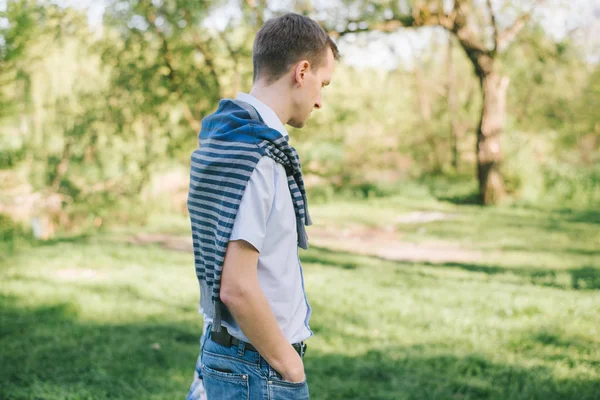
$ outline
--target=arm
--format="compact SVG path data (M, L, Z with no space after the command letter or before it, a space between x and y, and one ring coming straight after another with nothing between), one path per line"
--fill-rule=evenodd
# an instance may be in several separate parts
M250 244L242 240L230 242L227 249L223 268L221 284L221 300L227 307L246 336L270 365L281 374L284 380L292 382L300 382L305 379L303 362L299 355L285 338L278 324L267 300L259 284L257 273L258 251Z

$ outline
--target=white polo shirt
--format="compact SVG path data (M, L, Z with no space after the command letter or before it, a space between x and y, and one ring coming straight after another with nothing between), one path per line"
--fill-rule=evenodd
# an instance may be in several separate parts
M308 339L312 334L308 324L311 312L305 293L302 269L298 255L296 220L291 194L289 190L286 172L282 165L267 156L261 158L251 176L243 196L234 224L230 240L244 240L250 243L259 251L258 266L258 280L285 337L292 344ZM257 110L266 125L280 132L283 136L288 137L286 129L273 110L250 94L238 93L237 99L250 104ZM240 340L250 342L243 333L228 310L223 307L222 323L230 334ZM212 321L205 316L205 326Z

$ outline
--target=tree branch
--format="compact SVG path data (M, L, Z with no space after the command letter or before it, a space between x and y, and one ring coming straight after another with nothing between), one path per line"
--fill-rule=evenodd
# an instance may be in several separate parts
M197 31L193 31L192 38L192 43L197 51L199 51L204 57L204 61L209 70L210 74L214 81L215 87L220 95L221 91L220 82L218 76L217 70L214 61L213 55L209 52L207 43L202 39L200 37ZM188 11L184 10L183 12L183 16L188 26L192 26L191 21L191 17Z
M510 41L524 28L527 23L531 18L534 11L536 7L543 3L546 0L536 0L530 11L518 17L513 25L508 28L503 32L498 35L497 44L497 48L503 47L506 43Z
M474 65L477 75L481 77L488 74L492 71L494 58L496 54L495 49L490 51L475 33L469 24L469 17L471 10L472 2L467 0L454 0L453 10L447 15L441 6L433 10L426 4L414 8L408 13L401 13L396 6L392 10L392 15L385 20L381 19L371 22L364 19L347 21L345 29L339 30L329 29L330 35L336 37L348 34L372 31L387 32L393 32L402 27L413 28L428 26L440 26L455 34L465 52Z
M498 32L498 28L494 11L492 7L491 0L486 0L487 6L490 14L491 22L493 29L493 35L494 47L492 51L496 52L498 48L498 39L499 41Z
M153 30L159 37L162 43L161 49L164 62L169 71L168 78L172 86L172 88L177 94L182 104L184 116L191 129L195 132L199 131L201 127L200 123L193 115L189 107L185 102L183 93L181 87L181 81L176 70L173 65L173 59L168 40L163 31L156 26L155 21L155 15L149 12L148 11L147 18Z
M473 64L476 74L480 77L488 74L492 71L494 62L495 52L487 49L484 43L482 43L478 36L469 25L469 16L472 11L470 9L472 3L465 0L455 0L454 7L452 13L454 20L454 26L452 30L466 54Z
M519 33L529 20L532 14L528 13L527 14L521 15L515 22L512 26L508 28L498 36L497 47L503 46L510 41Z
M403 27L441 26L448 30L452 30L454 23L452 17L447 15L440 11L431 13L428 7L424 7L413 11L412 15L400 14L394 14L390 19L383 21L377 21L370 23L363 20L347 20L346 29L340 30L328 29L330 36L336 37L340 37L347 34L374 31L385 32L393 32Z

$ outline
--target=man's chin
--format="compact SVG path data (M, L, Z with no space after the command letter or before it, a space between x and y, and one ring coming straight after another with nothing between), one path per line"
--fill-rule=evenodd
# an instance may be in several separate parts
M289 125L295 128L301 128L305 126L306 122L306 120L299 120L301 121L296 120L292 120L288 122Z

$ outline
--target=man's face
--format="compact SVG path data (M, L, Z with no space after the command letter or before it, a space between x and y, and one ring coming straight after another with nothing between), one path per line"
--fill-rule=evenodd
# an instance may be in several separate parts
M299 129L304 126L314 108L320 109L322 107L321 98L321 90L330 83L334 69L335 62L332 50L328 48L325 63L317 68L309 67L303 77L303 79L293 96L293 110L288 124Z

